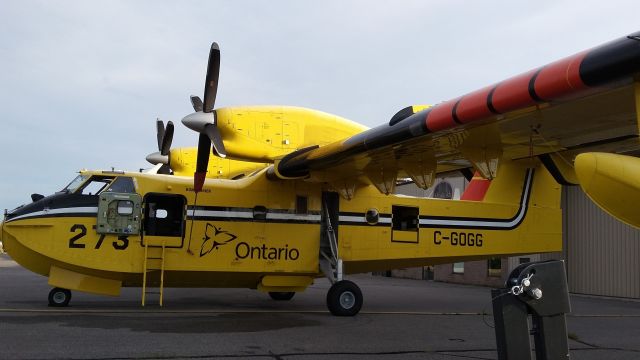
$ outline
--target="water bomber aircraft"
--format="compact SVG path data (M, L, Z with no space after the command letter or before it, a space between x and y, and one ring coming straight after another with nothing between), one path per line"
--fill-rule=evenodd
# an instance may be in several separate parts
M320 278L327 277L332 284L325 298L330 313L340 316L357 315L363 304L362 290L348 278L350 274L512 255L561 251L562 245L561 185L579 185L590 198L610 214L631 226L640 227L640 162L639 155L640 73L640 31L438 104L408 106L392 116L389 122L371 129L338 116L305 108L285 106L244 106L215 108L221 54L217 43L211 45L203 98L191 96L194 112L181 119L184 125L198 133L197 148L170 149L173 124L158 123L158 152L147 158L158 167L153 172L85 170L59 192L46 196L34 194L31 202L6 212L0 233L5 250L19 265L48 278L50 306L68 306L72 291L118 296L122 287L141 287L142 306L149 301L149 291L157 290L162 305L164 287L237 287L257 289L277 300L289 300ZM438 174L460 171L470 183L459 201L395 195L397 180L409 178L420 188L429 188Z

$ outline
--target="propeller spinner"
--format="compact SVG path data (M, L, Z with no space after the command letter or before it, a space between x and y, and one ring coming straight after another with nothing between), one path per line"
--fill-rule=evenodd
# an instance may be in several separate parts
M211 46L209 57L205 83L204 96L204 103L199 97L192 95L191 102L195 112L183 118L182 123L187 127L199 133L198 149L196 169L194 176L194 188L196 192L201 191L206 175L208 165L210 148L212 148L213 153L222 158L226 157L226 153L220 132L217 126L216 112L214 108L218 85L220 62L220 52L218 44L214 42Z
M158 119L156 123L157 131L158 152L150 154L146 157L147 161L154 165L163 164L158 171L159 174L171 174L170 163L170 157L169 159L171 145L174 131L174 125L170 120L165 128L163 120Z

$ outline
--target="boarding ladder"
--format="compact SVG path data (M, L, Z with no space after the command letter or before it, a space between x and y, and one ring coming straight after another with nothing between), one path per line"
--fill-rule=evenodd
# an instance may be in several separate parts
M148 241L144 243L143 279L142 286L142 299L141 303L144 307L146 303L146 294L155 294L159 295L159 306L163 306L164 271L165 267L165 261L166 245L164 239L160 245L153 245ZM159 279L157 283L154 283L150 274L152 272L159 272ZM150 291L149 288L155 289Z

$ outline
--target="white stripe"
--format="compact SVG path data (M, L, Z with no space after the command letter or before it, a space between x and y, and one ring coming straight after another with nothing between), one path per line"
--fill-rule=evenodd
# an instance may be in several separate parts
M342 222L365 222L365 220L364 216L350 216L340 215L339 217L339 221Z
M187 214L190 216L201 217L217 217L230 218L234 218L253 219L253 212L247 211L229 211L207 210L195 210L195 216L193 210L189 210Z
M51 209L47 209L26 214L15 217L9 220L11 221L20 219L25 218L40 216L53 215L71 213L80 213L97 214L98 208L96 207L76 207L74 208L65 208Z
M339 215L339 221L342 222L366 223L367 222L364 216ZM386 224L390 224L391 222L391 218L384 217L380 217L382 218L379 218L378 223Z
M254 215L252 211L229 211L221 210L223 211L209 210L195 210L195 217L214 217L234 219L253 219ZM279 213L272 213L266 212L267 220L287 220L310 221L320 221L320 215L310 214L301 214ZM189 210L187 214L194 217L193 210Z
M320 221L321 216L312 214L299 214L279 213L267 213L267 220L290 220L313 221Z
M471 220L454 220L432 219L420 219L419 224L422 226L450 226L473 227L479 227L510 228L516 226L524 217L527 209L529 196L529 190L531 183L532 172L528 172L528 176L525 184L524 193L520 207L519 213L517 215L512 221L506 222L503 220L483 221Z

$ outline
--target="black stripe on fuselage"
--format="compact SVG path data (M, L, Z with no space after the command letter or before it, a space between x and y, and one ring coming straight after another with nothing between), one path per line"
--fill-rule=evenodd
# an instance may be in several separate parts
M514 216L510 218L506 219L471 217L435 216L426 215L418 217L420 221L437 221L441 223L436 225L419 225L419 229L438 228L467 229L498 230L511 230L519 226L524 220L527 214L533 181L534 170L531 169L526 171L522 192L520 198L519 207ZM365 213L351 212L340 212L340 216L350 216L359 217L363 220L357 222L349 221L340 221L340 226L377 226L392 227L391 214L380 214L380 219L388 219L389 223L378 223L374 225L368 224L365 220Z
M252 222L269 223L292 224L320 224L320 220L309 220L287 219L266 219L244 218L236 217L238 218L230 217L206 216L195 216L197 217L188 216L186 220L207 221L232 222Z
M206 221L250 222L286 223L307 224L320 224L320 212L316 211L310 211L300 215L291 209L269 209L265 207L259 206L252 208L236 207L214 206L199 206L195 207L195 214L193 206L188 206L187 215L187 220Z
M96 195L70 194L65 192L58 192L31 203L19 207L8 212L6 216L7 221L17 218L25 218L25 215L51 211L55 212L55 210L60 209L96 207L98 206L98 196ZM51 215L43 214L41 217L54 217ZM35 215L30 217L35 217L39 215Z
M16 218L8 219L4 222L9 223L16 221L35 219L51 218L68 217L82 217L97 218L97 212L93 213L75 213L71 212L69 213L47 214L36 214L32 215L26 214Z
M374 224L369 224L366 220L366 214L357 212L340 212L338 217L356 217L360 219L356 221L348 220L340 220L339 223L340 225L353 226L366 226L387 227L391 227L392 223L392 214L379 214L379 221ZM385 220L382 223L381 220Z
M420 216L420 228L443 228L466 229L504 230L511 230L518 227L522 223L526 217L533 182L534 170L528 169L525 177L523 189L521 194L519 207L515 215L511 218L505 219L466 217L429 216ZM440 224L422 224L422 221L436 221Z

